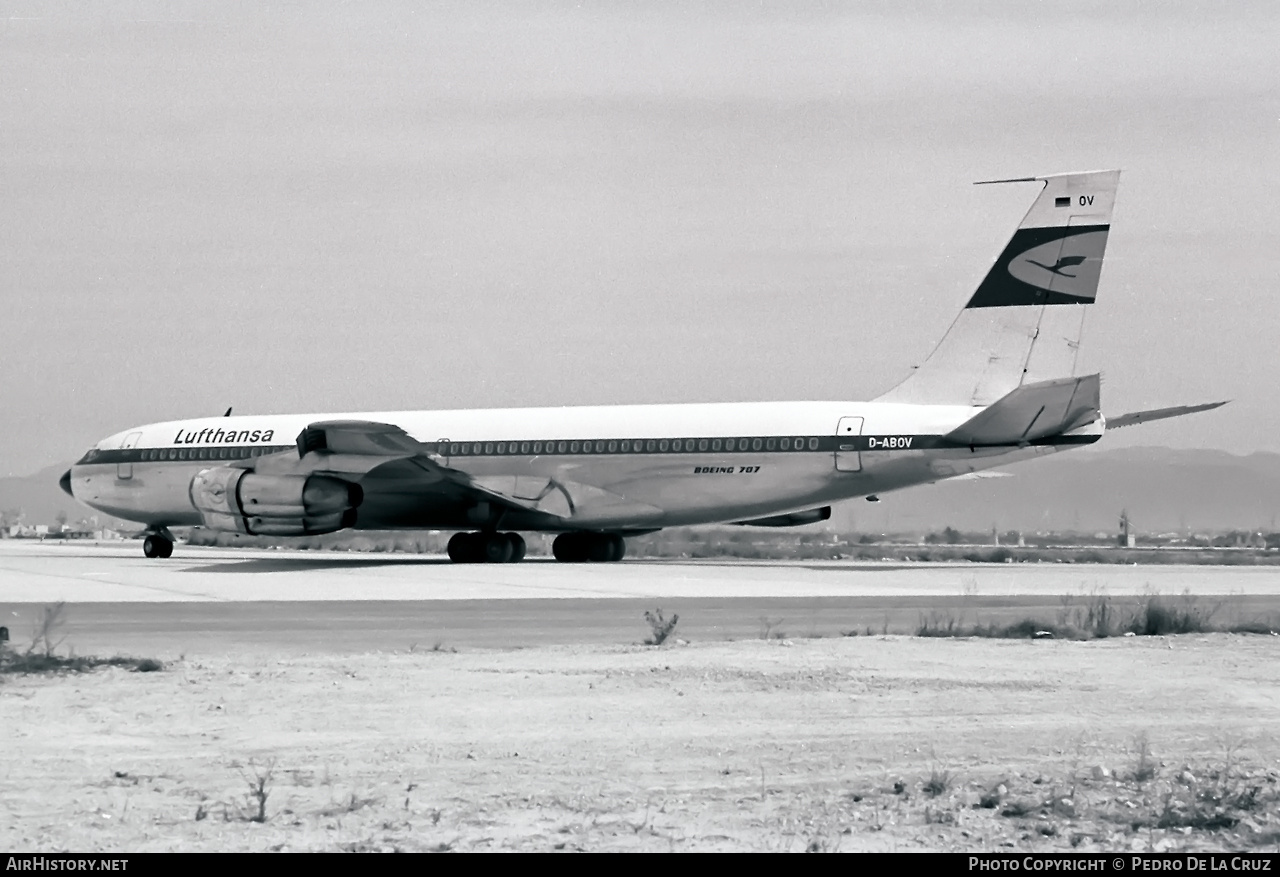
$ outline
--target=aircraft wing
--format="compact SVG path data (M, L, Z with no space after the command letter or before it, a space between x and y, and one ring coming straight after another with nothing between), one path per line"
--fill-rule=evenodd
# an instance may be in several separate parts
M1108 429L1112 429L1141 424L1147 422L1181 416L1202 411L1210 410L1226 405L1228 400L1217 402L1186 406L1180 406L1127 413L1116 417L1106 419L1106 425Z
M492 503L513 510L553 513L540 508L537 492L527 498L496 490L464 472L446 466L432 447L419 442L397 425L367 421L323 421L308 425L297 437L297 454L283 453L245 461L261 474L328 474L360 482L365 490L366 503L391 504L407 510L417 503L462 504Z
M457 506L474 508L477 514L503 509L547 516L549 520L580 519L584 514L627 513L642 516L660 511L596 486L542 475L496 473L477 476L447 466L433 446L419 442L397 425L367 421L327 421L310 424L297 437L297 457L290 453L258 458L255 469L264 474L308 473L329 474L360 482L366 498L361 508L380 517L408 520L425 507Z

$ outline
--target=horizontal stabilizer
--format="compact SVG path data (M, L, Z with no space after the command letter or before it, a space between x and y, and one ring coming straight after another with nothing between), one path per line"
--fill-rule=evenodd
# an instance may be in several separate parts
M1112 429L1135 425L1151 421L1165 419L1217 408L1227 404L1227 400L1218 402L1186 406L1180 406L1127 413L1114 418L1107 419L1106 424L1107 428Z
M1058 379L1023 385L1010 392L946 436L947 441L964 446L996 446L1026 444L1039 439L1061 434L1093 422L1099 417L1100 376L1096 374L1083 377Z

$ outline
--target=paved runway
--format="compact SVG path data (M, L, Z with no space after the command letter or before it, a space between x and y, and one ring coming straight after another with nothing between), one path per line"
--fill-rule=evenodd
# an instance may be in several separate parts
M699 640L786 635L792 637L913 631L922 618L950 617L961 623L1008 623L1030 617L1051 622L1063 609L1063 596L1101 592L1118 598L1153 591L1172 596L1186 592L1236 618L1280 618L1280 568L1031 564L907 564L890 562L632 561L607 565L566 565L538 559L515 565L453 565L443 558L397 555L220 549L178 546L169 560L146 560L138 543L87 544L7 540L0 543L0 624L9 627L14 645L25 646L44 606L66 601L65 645L82 654L130 654L162 657L214 655L262 650L340 652L471 647L502 648L554 644L639 642L650 634L643 612L657 608L681 614L676 636Z
M205 548L179 545L170 560L146 559L138 542L97 544L0 540L0 602L343 601L695 598L978 596L1044 596L1104 590L1114 596L1146 593L1214 595L1242 594L1280 596L1280 567L1145 565L915 563L826 561L822 562L633 560L615 564L561 564L539 559L508 565L453 565L444 558L417 555Z

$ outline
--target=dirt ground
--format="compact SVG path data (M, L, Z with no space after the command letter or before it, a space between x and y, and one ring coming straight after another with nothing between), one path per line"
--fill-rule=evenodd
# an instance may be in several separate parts
M1216 634L1081 642L922 639L886 636L629 646L552 646L514 650L418 650L338 656L252 651L211 660L170 657L160 673L111 668L60 677L9 675L0 680L0 848L31 851L274 850L1275 850L1280 842L1280 683L1275 679L1280 637Z

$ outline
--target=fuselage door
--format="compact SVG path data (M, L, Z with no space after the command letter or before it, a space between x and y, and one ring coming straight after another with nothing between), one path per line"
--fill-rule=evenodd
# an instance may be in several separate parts
M117 464L117 478L123 480L131 479L133 474L133 467L132 462L122 461ZM121 443L120 450L129 450L136 447L142 434L141 432L135 432L127 435Z
M862 467L857 437L861 435L864 418L850 416L841 418L838 424L836 436L835 467L837 471L860 472Z

